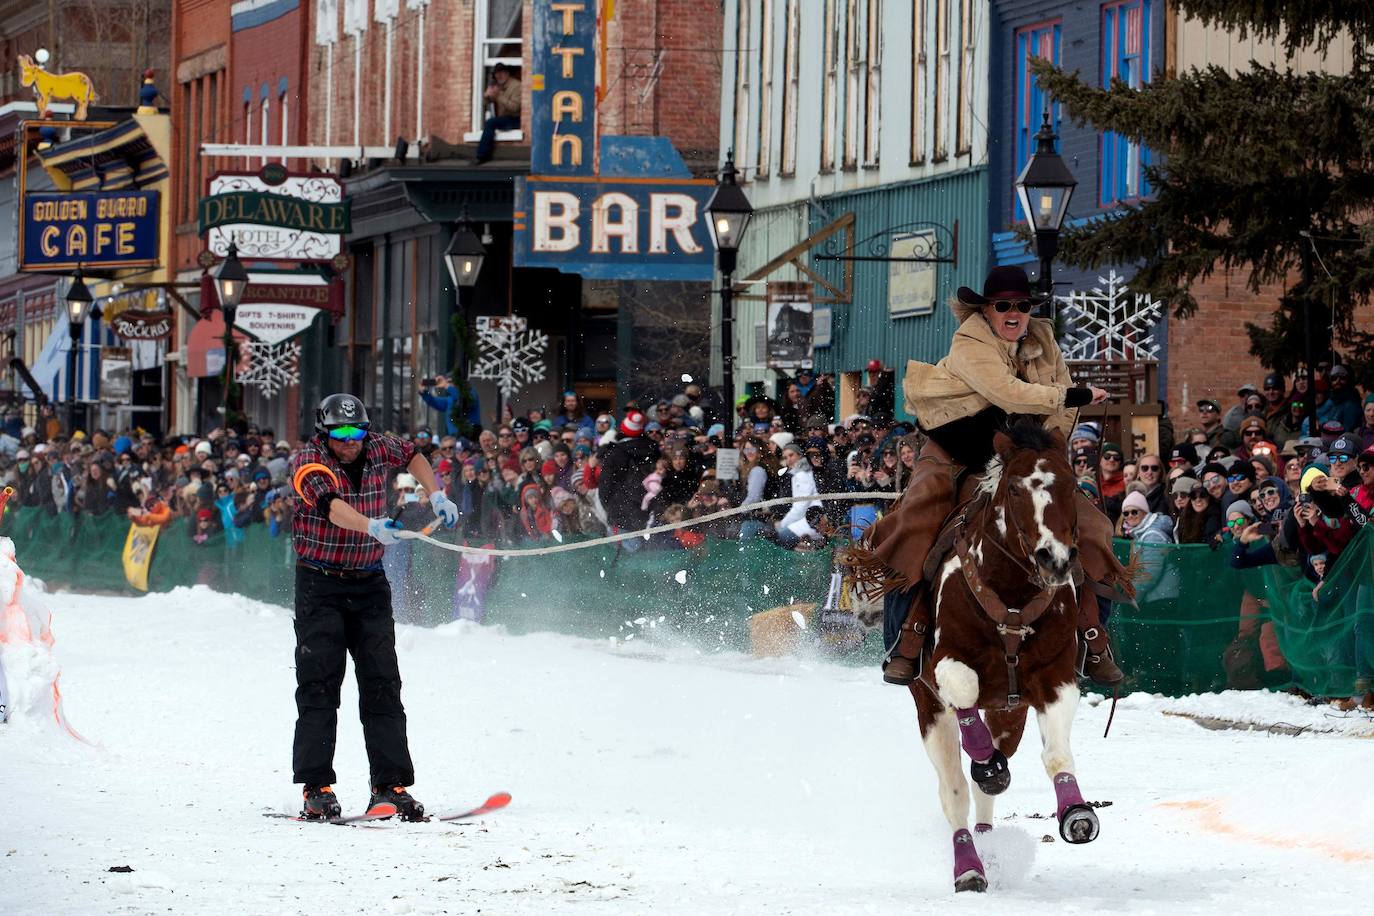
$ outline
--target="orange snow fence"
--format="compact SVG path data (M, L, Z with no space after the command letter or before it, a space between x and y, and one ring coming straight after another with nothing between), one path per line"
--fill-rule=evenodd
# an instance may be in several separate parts
M9 661L22 654L29 663L16 673L21 676L32 673L29 682L46 680L48 675L42 672L43 666L51 669L50 702L52 719L58 727L77 740L88 743L68 722L63 711L60 684L60 672L51 657L54 638L51 628L51 614L44 609L26 607L23 602L25 575L16 562L13 540L0 537L0 596L4 597L4 606L0 613L0 655L10 656ZM30 691L11 691L11 700L25 700L18 694ZM11 672L18 666L10 664Z

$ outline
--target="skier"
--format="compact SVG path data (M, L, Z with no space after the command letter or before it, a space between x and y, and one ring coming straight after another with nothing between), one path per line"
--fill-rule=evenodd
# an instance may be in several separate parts
M349 394L333 394L323 399L316 412L316 436L292 459L292 482L303 503L294 518L293 539L297 557L295 615L298 720L295 729L293 753L294 782L304 784L302 817L313 819L339 818L342 810L332 789L337 716L347 654L353 657L372 786L369 813L391 806L405 820L423 819L424 807L406 791L415 779L407 741L389 585L382 566L383 546L397 542L395 523L385 517L389 469L401 467L429 491L432 512L450 528L457 523L458 511L438 483L429 464L410 442L371 431L363 402Z

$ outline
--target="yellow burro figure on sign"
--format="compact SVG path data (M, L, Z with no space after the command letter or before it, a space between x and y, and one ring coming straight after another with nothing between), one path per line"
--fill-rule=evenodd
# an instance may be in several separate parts
M79 72L60 74L49 74L41 65L46 62L46 53L40 50L38 63L27 55L20 55L21 85L25 87L33 86L37 101L37 107L40 112L47 110L53 99L69 99L76 103L75 120L87 120L88 105L98 99L92 81L86 74Z

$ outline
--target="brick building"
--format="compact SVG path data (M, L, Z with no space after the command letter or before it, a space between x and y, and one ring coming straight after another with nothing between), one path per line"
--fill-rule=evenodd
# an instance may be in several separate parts
M410 158L335 154L314 164L346 174L353 215L346 313L320 363L329 382L363 395L388 426L442 425L443 419L418 401L417 382L461 362L451 330L452 315L459 312L470 329L475 316L517 314L550 337L547 380L522 391L511 407L553 406L568 387L603 405L626 393L662 393L673 361L677 380L684 359L698 358L705 374L709 283L637 283L585 280L578 274L514 266L513 232L516 180L529 173L531 24L535 0L316 0L311 5L309 143L319 146L392 149L403 138ZM719 103L719 9L716 5L667 0L587 5L588 10L609 10L598 68L600 135L667 136L692 167L712 171L718 166L714 131ZM502 62L524 83L519 130L503 131L492 161L477 166L472 159L487 111L483 93ZM476 286L460 301L443 265L443 253L462 217L472 220L488 252ZM484 423L491 424L498 399L494 385L476 384Z
M198 260L207 245L199 233L197 206L213 175L222 170L256 170L268 161L267 157L214 157L202 155L201 144L234 142L258 145L299 145L308 138L309 99L308 82L311 41L310 4L295 0L176 0L173 13L173 51L176 63L175 132L178 144L175 167L175 267L186 298L205 316L185 314L178 327L178 430L209 429L223 422L218 409L222 401L223 320L219 310L203 309L199 294L203 270ZM302 388L293 385L271 399L246 386L241 393L243 411L254 421L290 438L300 429ZM319 349L330 330L319 319L299 340L308 351ZM290 161L292 169L306 164Z
M81 361L77 378L67 377L67 317L63 302L68 271L33 269L20 272L20 168L27 164L27 191L56 190L35 153L36 128L23 125L40 117L33 88L21 85L21 55L37 61L50 73L82 72L89 76L97 95L87 114L91 122L127 123L139 101L143 71L152 68L160 85L167 86L169 0L65 0L3 0L0 9L0 359L19 358L32 371L38 372L45 395L59 402L75 398L82 421L115 423L117 404L99 401L99 370L104 344L119 344L99 321L86 322L78 349ZM136 348L134 392L123 408L139 405L136 421L161 429L161 355L154 347ZM0 384L0 399L16 402L30 397L14 372L6 372ZM54 101L48 108L57 120L71 119L75 107L69 102ZM90 131L61 129L58 143L90 135ZM104 300L101 307L113 316L125 302ZM99 296L109 287L92 278L91 290ZM144 280L157 278L157 268L136 271ZM134 413L126 409L118 418L127 424ZM163 130L148 124L160 143ZM98 189L103 179L88 185Z

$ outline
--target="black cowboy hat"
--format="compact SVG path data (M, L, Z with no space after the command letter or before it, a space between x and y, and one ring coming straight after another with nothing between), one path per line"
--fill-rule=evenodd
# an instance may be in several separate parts
M961 303L979 308L997 299L1028 299L1037 303L1044 301L1048 298L1031 290L1029 280L1024 270L1018 266L997 266L990 270L984 283L982 296L967 287L960 286L955 295Z

